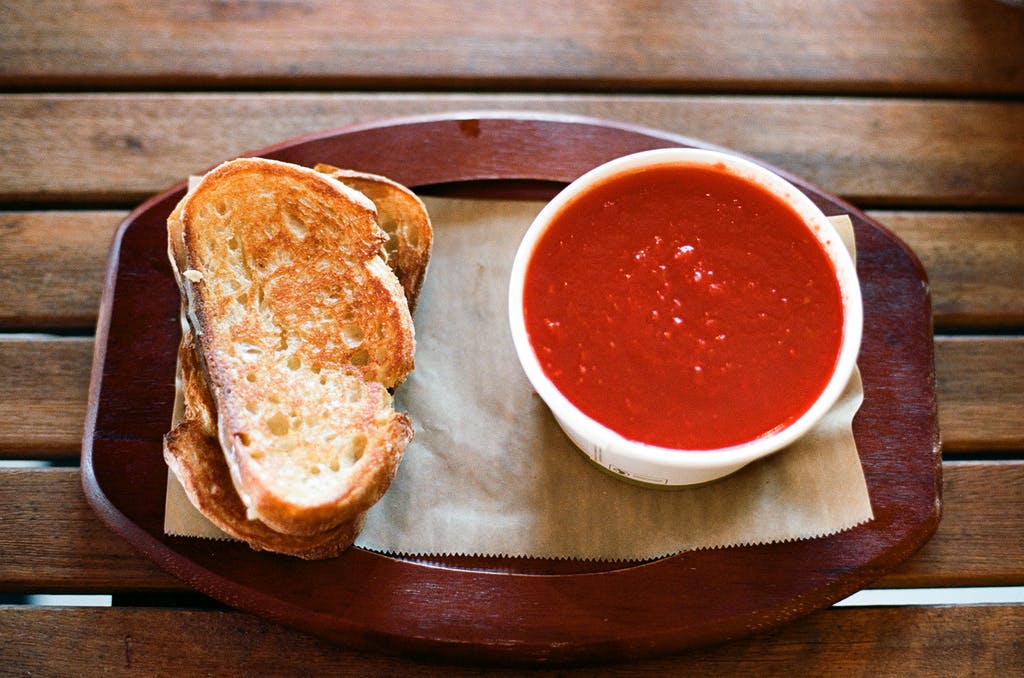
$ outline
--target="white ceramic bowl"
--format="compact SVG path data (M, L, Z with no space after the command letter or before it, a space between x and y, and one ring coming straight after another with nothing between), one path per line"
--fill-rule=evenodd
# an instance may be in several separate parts
M716 151L670 148L642 152L618 158L591 170L570 184L542 209L524 236L514 260L509 286L509 320L516 352L528 379L570 439L595 463L624 478L651 485L676 486L704 483L729 475L750 463L785 447L806 433L826 414L840 396L853 372L860 346L863 320L861 296L853 260L835 229L818 207L794 186L773 172L740 157ZM717 449L682 451L629 440L581 412L546 376L535 354L526 329L523 309L524 275L536 245L554 217L573 198L612 177L644 167L673 164L725 167L728 172L764 187L795 209L816 236L831 260L836 271L843 303L843 333L839 355L834 371L824 390L808 410L791 424L771 434L745 443Z

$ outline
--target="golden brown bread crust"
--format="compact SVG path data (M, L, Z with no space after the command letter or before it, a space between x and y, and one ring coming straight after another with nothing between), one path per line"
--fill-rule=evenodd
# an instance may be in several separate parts
M165 442L165 454L194 502L219 518L234 533L257 547L303 554L308 541L273 538L272 533L320 539L307 553L326 553L348 539L347 525L358 527L365 512L388 487L413 430L409 418L393 411L387 387L399 383L412 368L412 321L401 286L377 255L385 236L376 224L373 204L357 193L310 170L271 161L248 159L224 164L205 177L168 219L169 255L179 283L189 322L199 330L199 352L184 342L182 363L202 366L186 382L186 417ZM235 506L219 504L196 489L197 483L218 477L210 465L206 418L214 421L221 454L245 516L240 523ZM339 430L344 432L341 448L325 450ZM295 440L298 429L312 429L312 440ZM304 482L316 491L294 492ZM334 475L343 482L314 482ZM199 464L194 470L181 470L187 464Z
M315 170L329 175L346 185L364 194L376 205L378 212L378 222L389 238L385 245L389 262L405 292L411 312L414 312L426 273L432 247L432 226L425 206L418 196L406 187L386 177L374 174L339 168L323 163L314 166Z

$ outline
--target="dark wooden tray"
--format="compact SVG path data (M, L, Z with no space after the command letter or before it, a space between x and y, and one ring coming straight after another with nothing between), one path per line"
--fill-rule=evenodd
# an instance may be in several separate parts
M830 537L779 544L687 552L640 565L494 558L447 558L429 562L396 558L354 548L335 560L314 563L254 552L241 544L164 536L162 530L166 469L161 454L161 437L170 423L178 329L178 293L166 259L165 218L186 189L184 182L142 204L121 224L112 247L99 320L82 461L83 487L99 517L158 565L200 591L227 604L352 647L471 662L533 664L605 661L641 657L735 638L770 628L829 605L863 587L915 552L934 533L940 514L941 461L936 416L930 298L926 277L917 259L897 238L850 205L794 176L783 173L829 214L849 213L854 222L865 309L865 333L860 363L866 399L853 425L876 518L869 523ZM695 140L620 124L563 116L490 113L408 119L328 131L251 153L306 165L322 162L384 174L424 192L546 196L593 166L626 153L664 146L709 146Z

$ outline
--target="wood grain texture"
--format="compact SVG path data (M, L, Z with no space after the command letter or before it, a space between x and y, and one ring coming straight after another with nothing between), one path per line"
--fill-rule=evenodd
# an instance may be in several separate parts
M91 338L53 338L29 335L0 335L0 400L4 405L0 410L0 457L28 457L32 458L73 457L78 455L82 437L94 343Z
M928 274L932 289L933 312L938 331L959 328L1004 329L1024 326L1024 213L972 213L875 211L871 215L893 231L909 245L921 260Z
M84 498L77 469L0 469L0 574L0 591L35 592L116 593L144 590L186 591L186 585L164 573L101 523ZM944 513L937 532L921 551L874 585L884 587L1024 585L1024 542L1018 536L1024 533L1024 462L957 462L944 465Z
M0 383L0 400L9 406L0 409L0 457L75 458L79 455L92 358L93 341L87 338L51 338L20 335L0 335L0 372L6 376ZM936 363L940 429L945 451L980 455L991 451L1024 449L1024 387L1020 378L1024 371L1024 336L939 337L936 341Z
M0 328L25 329L64 327L94 327L96 319L110 244L116 226L124 216L124 212L108 211L76 211L72 212L0 212Z
M1024 462L955 462L945 464L943 482L943 517L936 535L910 559L876 585L883 587L980 586L1022 585L1024 580L1024 506Z
M949 450L1024 450L1024 367L1024 348L1021 337L976 337L950 337L936 342L936 375L939 397L939 420L945 448Z
M519 111L560 112L620 121L690 137L761 158L863 208L881 206L1024 207L1024 106L1010 101L978 101L692 96L617 96L406 94L190 94L0 95L0 202L55 205L75 202L135 204L197 172L237 155L308 133L381 119L453 111Z
M867 213L906 242L923 263L931 284L936 330L1024 328L1024 214L1003 212L936 212L882 210ZM124 210L57 210L51 211L0 211L0 328L69 327L90 330L94 327L110 240L116 227L127 214Z
M1007 94L1024 92L1024 51L1020 40L1024 19L1011 8L989 0L966 3L950 0L865 1L729 0L695 3L555 3L533 0L497 6L487 1L356 3L156 2L143 5L114 0L90 3L89 9L67 10L62 2L50 1L6 4L0 26L0 87L83 87L277 87L485 88L649 90L653 89Z
M27 675L103 674L110 675L293 675L302 666L322 676L417 676L443 678L462 676L648 676L671 675L730 676L903 676L911 667L914 677L1019 675L1024 669L1024 646L1018 641L1024 632L1024 605L995 605L972 607L836 608L825 610L780 629L748 638L669 657L606 666L532 670L500 669L415 662L408 658L353 652L280 627L257 617L229 611L131 608L0 608L0 647L7 666L16 666ZM173 651L168 651L168 638L174 638Z
M184 585L163 572L148 560L141 557L123 540L113 535L97 517L83 497L78 469L0 469L0 508L4 517L0 526L0 591L33 592L107 592L153 590L183 590Z

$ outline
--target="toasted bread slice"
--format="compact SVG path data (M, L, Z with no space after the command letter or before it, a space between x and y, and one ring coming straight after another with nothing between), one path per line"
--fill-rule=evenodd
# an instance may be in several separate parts
M246 517L286 535L318 535L355 521L384 493L413 431L407 417L392 410L389 391L412 370L414 345L412 323L402 286L378 254L387 235L376 224L375 206L366 197L322 173L270 160L244 159L225 163L205 176L169 219L169 245L187 306L188 325L196 331L197 354L216 415L216 434L237 496L246 508Z
M329 175L370 198L378 209L378 223L390 236L385 245L389 263L404 289L410 310L414 311L428 266L433 236L432 227L426 207L416 194L406 187L386 177L374 174L339 168L323 163L315 165L315 170Z
M164 457L192 504L214 524L231 537L247 542L254 550L265 550L310 559L334 558L352 544L360 532L366 513L321 534L310 536L287 535L273 530L260 521L248 518L245 506L233 488L228 467L216 436L215 407L200 367L189 325L183 321L183 336L180 349L178 379L184 410L177 415L180 422L164 439ZM374 186L379 222L392 226L389 233L396 242L391 250L398 254L388 259L405 290L410 309L414 307L429 259L432 237L431 224L421 201L406 188L386 178L330 168L344 176L356 176L363 187ZM177 280L182 284L180 270L184 263L180 204L168 220L169 238L169 258Z

